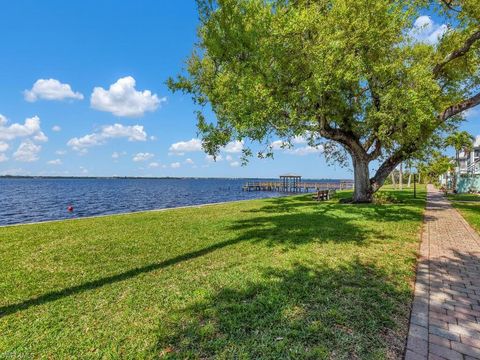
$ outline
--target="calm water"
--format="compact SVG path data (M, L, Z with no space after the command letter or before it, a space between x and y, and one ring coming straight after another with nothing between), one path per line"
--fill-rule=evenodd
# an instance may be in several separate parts
M211 203L248 199L274 197L280 194L269 192L243 192L241 188L247 180L240 179L0 179L0 225L12 224L110 214ZM66 210L69 205L73 206L74 210L71 214Z

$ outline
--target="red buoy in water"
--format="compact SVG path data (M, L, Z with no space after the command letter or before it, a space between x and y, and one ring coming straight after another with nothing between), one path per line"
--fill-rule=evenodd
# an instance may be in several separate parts
M73 212L74 209L73 206L69 205L67 208L68 213L69 212Z

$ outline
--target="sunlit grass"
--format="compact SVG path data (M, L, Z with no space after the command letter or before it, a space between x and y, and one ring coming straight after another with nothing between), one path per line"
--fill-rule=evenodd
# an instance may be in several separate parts
M260 358L264 359L299 358L387 358L401 355L407 329L412 282L425 196L424 188L420 190L418 199L414 200L410 189L401 192L389 190L400 202L386 205L361 205L339 204L337 199L326 202L312 201L310 195L285 198L258 200L211 206L14 227L0 228L0 358L159 358Z

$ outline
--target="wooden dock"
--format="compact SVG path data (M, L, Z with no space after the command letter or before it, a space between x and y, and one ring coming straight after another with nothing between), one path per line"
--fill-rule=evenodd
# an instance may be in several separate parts
M247 183L242 187L243 191L268 191L275 192L298 193L302 193L313 192L321 190L346 190L353 189L353 181L327 182L300 182L293 184L295 185L286 184L282 181L252 181Z

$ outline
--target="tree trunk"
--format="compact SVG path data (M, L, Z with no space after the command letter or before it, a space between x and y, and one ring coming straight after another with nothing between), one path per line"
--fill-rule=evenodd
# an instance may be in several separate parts
M399 170L399 189L402 190L403 188L403 163L400 163Z
M453 191L455 192L457 187L458 180L457 178L460 173L460 163L459 156L459 152L457 149L456 154L456 167L453 179L452 190ZM448 188L448 183L447 186Z
M408 184L408 188L412 187L411 186L411 176L412 178L411 167L409 171Z
M395 173L394 169L391 173L391 177L393 189L395 189L396 185L395 180Z
M354 191L353 202L358 203L370 203L373 199L373 195L374 191L370 180L369 171L369 161L361 157L352 156L352 160L354 171Z

